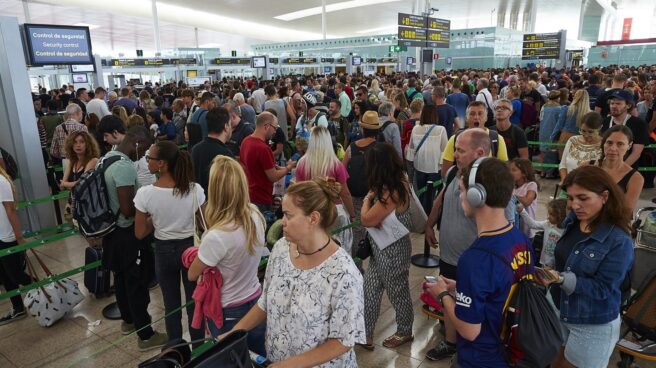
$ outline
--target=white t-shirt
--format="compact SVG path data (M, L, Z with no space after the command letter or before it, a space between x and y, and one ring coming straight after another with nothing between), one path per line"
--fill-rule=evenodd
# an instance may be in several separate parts
M5 242L11 242L15 241L15 236L4 207L0 208L0 241ZM4 176L0 175L0 202L13 202L14 200L11 184Z
M256 251L254 255L249 254L246 245L246 235L242 227L231 231L218 229L209 230L203 237L198 254L199 259L206 265L217 267L221 273L223 281L221 290L223 307L242 302L257 292L260 288L257 272L261 254L260 250L264 250L265 240L264 230L265 226L263 221L257 211L252 211L252 217L257 225L256 245Z
M173 194L173 188L163 188L150 185L139 188L134 199L135 208L140 211L151 215L155 232L155 238L162 240L170 240L190 238L194 235L193 217L199 206L195 202L193 192L195 189L198 202L201 206L205 201L205 196L202 187L198 184L194 182L192 191L183 197Z
M144 156L139 160L134 162L134 165L137 172L137 180L140 186L144 186L152 184L156 181L156 176L153 174L151 174L145 156Z

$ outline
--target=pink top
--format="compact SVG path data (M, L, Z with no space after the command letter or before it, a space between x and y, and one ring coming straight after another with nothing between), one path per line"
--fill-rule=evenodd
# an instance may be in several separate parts
M347 185L347 181L349 176L347 171L345 167L341 162L337 162L337 164L332 167L325 176L332 178L336 181L342 185ZM305 166L305 160L301 160L297 166L295 176L296 182L300 182L309 180L314 179L310 175L310 171ZM336 204L342 204L341 198L337 200Z
M519 187L513 190L513 195L525 197L529 191L533 191L536 195L536 197L529 207L525 207L527 212L531 219L535 220L537 203L538 187L536 182L531 181L526 183ZM530 238L534 238L536 230L532 230L524 221L520 221L520 230Z
M223 282L222 276L217 267L207 267L203 272L197 284L194 292L192 296L195 302L194 315L192 322L192 328L199 329L202 327L205 316L212 320L219 329L223 326L223 311L221 301L221 289ZM199 247L189 247L182 253L182 261L184 266L188 269L197 256Z

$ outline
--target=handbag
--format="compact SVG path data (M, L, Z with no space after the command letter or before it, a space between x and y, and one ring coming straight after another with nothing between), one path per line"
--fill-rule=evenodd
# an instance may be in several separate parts
M191 352L190 345L198 343L203 343L209 340L204 339L188 342L181 338L181 342L176 344L162 347L161 352L157 355L143 362L139 363L138 368L181 368L191 360Z
M424 233L427 222L427 215L424 210L415 192L411 186L410 191L411 198L409 208L411 219L411 225L409 230L414 233L420 234Z
M359 241L355 254L355 256L363 260L367 259L371 254L372 252L371 247L371 243L367 235L364 238Z
M244 330L235 330L223 339L199 355L183 367L188 368L212 368L216 367L227 368L253 368L253 364L250 358L247 342L248 333Z
M198 201L196 188L194 185L194 208L196 208L198 213L199 213L200 219L201 232L200 237L198 233L197 222L197 218L196 220L197 214L195 210L192 216L193 217L194 235L194 247L200 247L202 237L207 230L206 222L205 221L203 211Z
M84 299L84 295L80 291L77 282L69 278L65 278L27 292L23 302L30 314L36 318L40 326L49 327L64 316L67 312L71 310ZM34 250L30 249L35 258L48 277L53 275L52 273ZM27 266L31 277L38 282L38 276L30 260L26 257Z

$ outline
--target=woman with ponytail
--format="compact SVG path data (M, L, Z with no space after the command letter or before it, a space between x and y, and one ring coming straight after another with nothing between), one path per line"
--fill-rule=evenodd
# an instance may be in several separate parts
M6 249L26 242L22 235L20 221L16 209L16 193L15 188L11 179L2 166L0 166L0 200L2 207L0 210L0 250ZM5 290L9 291L17 289L21 285L26 285L31 283L31 278L23 270L25 252L18 252L0 258L0 281L4 286ZM12 308L8 313L0 318L0 326L25 317L26 313L21 296L10 297Z
M267 268L263 292L258 302L233 329L251 329L266 321L266 344L267 358L273 362L272 367L323 367L348 368L357 367L353 346L365 342L363 288L362 277L348 253L330 238L329 230L337 216L335 202L339 198L340 184L331 179L317 178L290 185L282 200L284 237L275 244Z
M185 302L192 300L195 283L189 280L181 259L182 253L188 248L194 245L193 237L195 231L193 218L205 200L204 191L198 183L194 183L194 172L191 157L187 151L179 150L175 143L168 140L151 145L146 158L150 172L159 177L153 184L141 187L135 195L134 202L136 210L135 219L135 234L138 239L143 239L153 232L155 237L155 273L162 292L166 315L181 306L180 280L182 280L186 296ZM168 316L165 320L166 330L171 343L182 339L181 311ZM203 339L204 333L203 329L192 329L192 325L194 306L187 308L190 335L192 340Z

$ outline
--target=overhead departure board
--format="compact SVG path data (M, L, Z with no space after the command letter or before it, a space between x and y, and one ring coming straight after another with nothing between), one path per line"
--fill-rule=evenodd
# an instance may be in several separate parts
M546 33L526 34L523 36L522 59L526 60L535 59L560 59L561 41L561 32L557 32L555 33Z
M450 40L450 20L420 16L410 14L398 13L398 47L405 47L409 46L416 47L443 48L449 48Z

